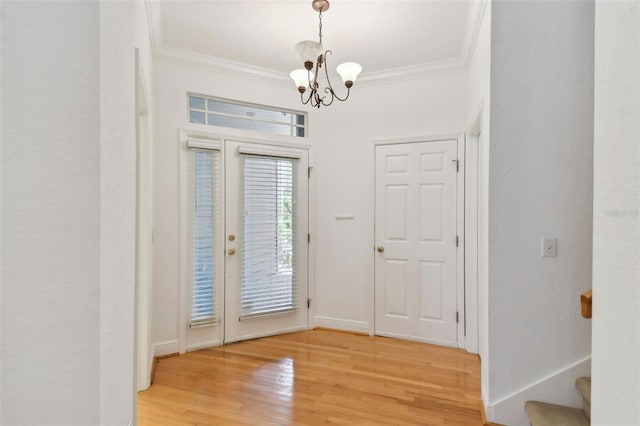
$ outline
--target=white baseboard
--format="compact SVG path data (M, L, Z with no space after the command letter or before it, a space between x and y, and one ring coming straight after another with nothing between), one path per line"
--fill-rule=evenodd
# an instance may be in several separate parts
M171 340L157 343L153 345L153 356L160 356L178 353L180 352L180 349L178 340Z
M365 321L357 321L334 318L322 316L315 316L314 319L314 327L321 327L334 329L339 330L356 332L369 334L369 323Z
M199 350L222 345L222 341L219 339L213 339L213 340L187 345L186 350L187 352Z
M496 401L488 403L486 411L487 420L510 426L529 426L529 421L524 409L525 401L534 400L578 408L582 408L582 398L579 392L575 387L575 380L580 377L591 376L591 356L588 356L537 381L511 394Z
M394 338L403 340L429 344L443 346L452 347L456 348L457 347L455 342L451 342L441 341L433 339L427 339L414 336L395 333L384 332L376 331L374 335L380 336Z
M247 340L277 335L296 332L301 331L308 330L308 327L305 325L303 326L273 330L266 332L247 334L230 338L225 338L224 344Z

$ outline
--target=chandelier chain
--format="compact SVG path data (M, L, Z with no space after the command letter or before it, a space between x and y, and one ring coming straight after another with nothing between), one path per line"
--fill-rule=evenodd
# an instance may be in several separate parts
M322 7L319 12L319 43L322 44Z

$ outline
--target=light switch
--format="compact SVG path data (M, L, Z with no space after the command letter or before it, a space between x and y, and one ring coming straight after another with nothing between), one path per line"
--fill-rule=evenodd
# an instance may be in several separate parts
M557 257L557 238L551 237L542 237L542 257Z

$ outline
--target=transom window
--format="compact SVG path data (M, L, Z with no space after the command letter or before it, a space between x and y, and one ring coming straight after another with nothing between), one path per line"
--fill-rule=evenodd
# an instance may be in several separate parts
M189 122L193 123L256 131L267 133L302 137L306 136L306 114L302 112L289 110L234 101L195 94L188 94L188 102Z

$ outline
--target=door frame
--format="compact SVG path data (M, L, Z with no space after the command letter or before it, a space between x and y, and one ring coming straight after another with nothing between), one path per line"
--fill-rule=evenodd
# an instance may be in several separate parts
M459 165L456 189L457 193L456 200L457 204L456 213L456 233L459 238L459 243L456 253L456 308L460 315L457 327L457 347L476 353L477 351L471 343L471 335L465 335L465 327L477 327L477 315L473 316L465 313L477 312L477 301L465 296L465 167L465 158L466 146L464 133L454 135L435 135L419 137L378 140L372 142L373 155L372 159L373 163L371 180L375 192L376 172L376 146L387 145L456 140ZM369 287L369 297L371 309L369 315L369 335L375 335L375 271L374 278ZM374 195L372 209L374 217L372 232L374 245L371 252L371 265L375 268L375 225L376 221L375 208L376 199ZM477 339L475 346L477 349Z
M190 293L189 282L189 258L187 254L189 245L188 236L189 222L188 199L186 168L187 160L187 145L189 140L207 141L219 144L220 148L222 176L222 185L224 185L224 161L226 150L226 141L238 141L270 147L305 149L308 153L308 162L309 170L313 169L313 155L312 144L305 138L291 136L273 135L266 136L262 133L245 130L219 127L198 125L194 125L179 129L178 133L179 191L179 229L180 235L178 252L180 257L179 268L178 351L182 353L205 348L222 345L224 341L224 294L218 295L223 302L219 307L219 324L217 336L198 343L188 344L189 311L188 306ZM312 236L308 246L307 284L308 288L308 298L313 299L315 292L314 269L314 261L315 251L313 242L313 234L315 230L315 198L313 181L310 177L308 191L308 224L309 232ZM313 319L314 307L312 302L310 307L307 311L307 323L309 330L314 327ZM221 265L223 276L226 276L225 261ZM226 201L224 196L222 209L223 217L226 207Z
M151 342L152 302L153 264L153 201L152 196L153 174L151 98L143 67L139 48L135 48L135 117L136 139L136 184L135 253L135 307L134 350L136 391L146 390L151 385L151 373L154 353ZM141 251L146 251L146 263L141 265ZM142 186L145 176L149 191L144 192ZM146 281L141 280L142 267L146 270ZM141 221L141 215L146 212L147 222ZM144 231L147 233L147 241L141 241ZM141 211L143 205L147 208ZM144 230L140 227L147 225Z

